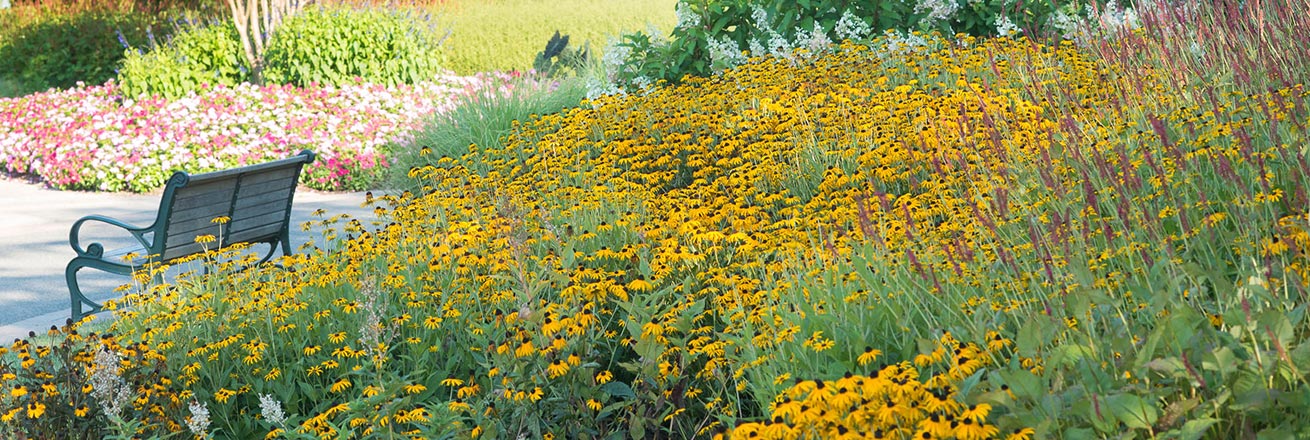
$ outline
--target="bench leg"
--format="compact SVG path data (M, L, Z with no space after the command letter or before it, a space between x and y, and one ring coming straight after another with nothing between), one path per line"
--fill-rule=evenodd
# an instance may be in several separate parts
M289 229L284 227L280 235L279 239L283 254L284 257L288 257L291 255L290 240L290 236Z
M72 311L71 316L74 322L77 322L87 315L101 311L102 305L90 300L81 291L76 278L78 270L88 267L81 258L75 258L67 265L66 272L66 280L70 294L71 308ZM83 313L83 304L89 305L91 309Z

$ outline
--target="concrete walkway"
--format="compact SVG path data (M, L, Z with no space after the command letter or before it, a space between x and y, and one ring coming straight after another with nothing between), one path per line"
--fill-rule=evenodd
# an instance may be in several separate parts
M0 346L33 332L42 333L53 325L62 325L72 312L64 275L65 265L76 255L68 243L70 228L77 219L90 214L106 215L137 225L149 225L158 209L160 194L130 194L60 191L48 189L43 186L0 175ZM319 219L310 215L314 211L322 208L330 214L348 214L365 222L375 219L372 209L362 208L364 193L321 193L301 188L296 193L293 207L291 237L293 250L316 235L318 231L302 232L299 227L302 222ZM115 297L114 288L126 282L127 278L101 274L96 270L86 269L79 272L79 283L86 294L97 302ZM82 242L101 241L109 249L129 244L132 238L111 227L83 227Z

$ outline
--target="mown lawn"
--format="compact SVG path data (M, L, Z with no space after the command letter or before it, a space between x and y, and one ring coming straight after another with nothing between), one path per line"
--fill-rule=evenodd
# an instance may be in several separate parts
M535 56L545 48L547 42L556 31L570 38L569 48L589 47L597 56L611 39L617 39L622 33L655 28L664 33L671 31L676 20L674 13L675 0L575 0L564 2L541 0L456 0L436 4L427 9L437 17L438 24L449 29L450 34L446 43L448 67L460 74L493 71L527 70L532 68Z

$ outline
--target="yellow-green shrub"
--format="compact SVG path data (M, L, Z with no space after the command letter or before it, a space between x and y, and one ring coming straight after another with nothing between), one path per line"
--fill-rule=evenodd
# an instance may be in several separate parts
M233 86L249 80L249 69L245 62L234 26L230 22L184 29L167 42L154 46L147 52L128 49L116 78L124 96L158 95L168 99L176 98L197 90L203 85L220 85Z
M308 9L286 20L277 30L266 49L263 80L276 84L291 84L303 87L313 83L328 85L348 84L358 80L386 85L409 84L433 78L442 71L440 45L444 35L430 22L421 17L389 9L361 9L339 7Z

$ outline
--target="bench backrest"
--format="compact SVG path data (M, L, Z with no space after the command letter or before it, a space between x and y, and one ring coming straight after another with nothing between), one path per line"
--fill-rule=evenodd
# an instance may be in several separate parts
M302 167L315 159L311 151L303 151L294 157L260 164L195 175L177 171L167 182L154 228L155 234L150 253L165 261L217 248L220 243L198 244L195 237L208 234L220 239L223 246L234 243L251 242L272 242L284 236L289 227L292 201ZM216 217L229 217L220 234L220 225L213 222Z

